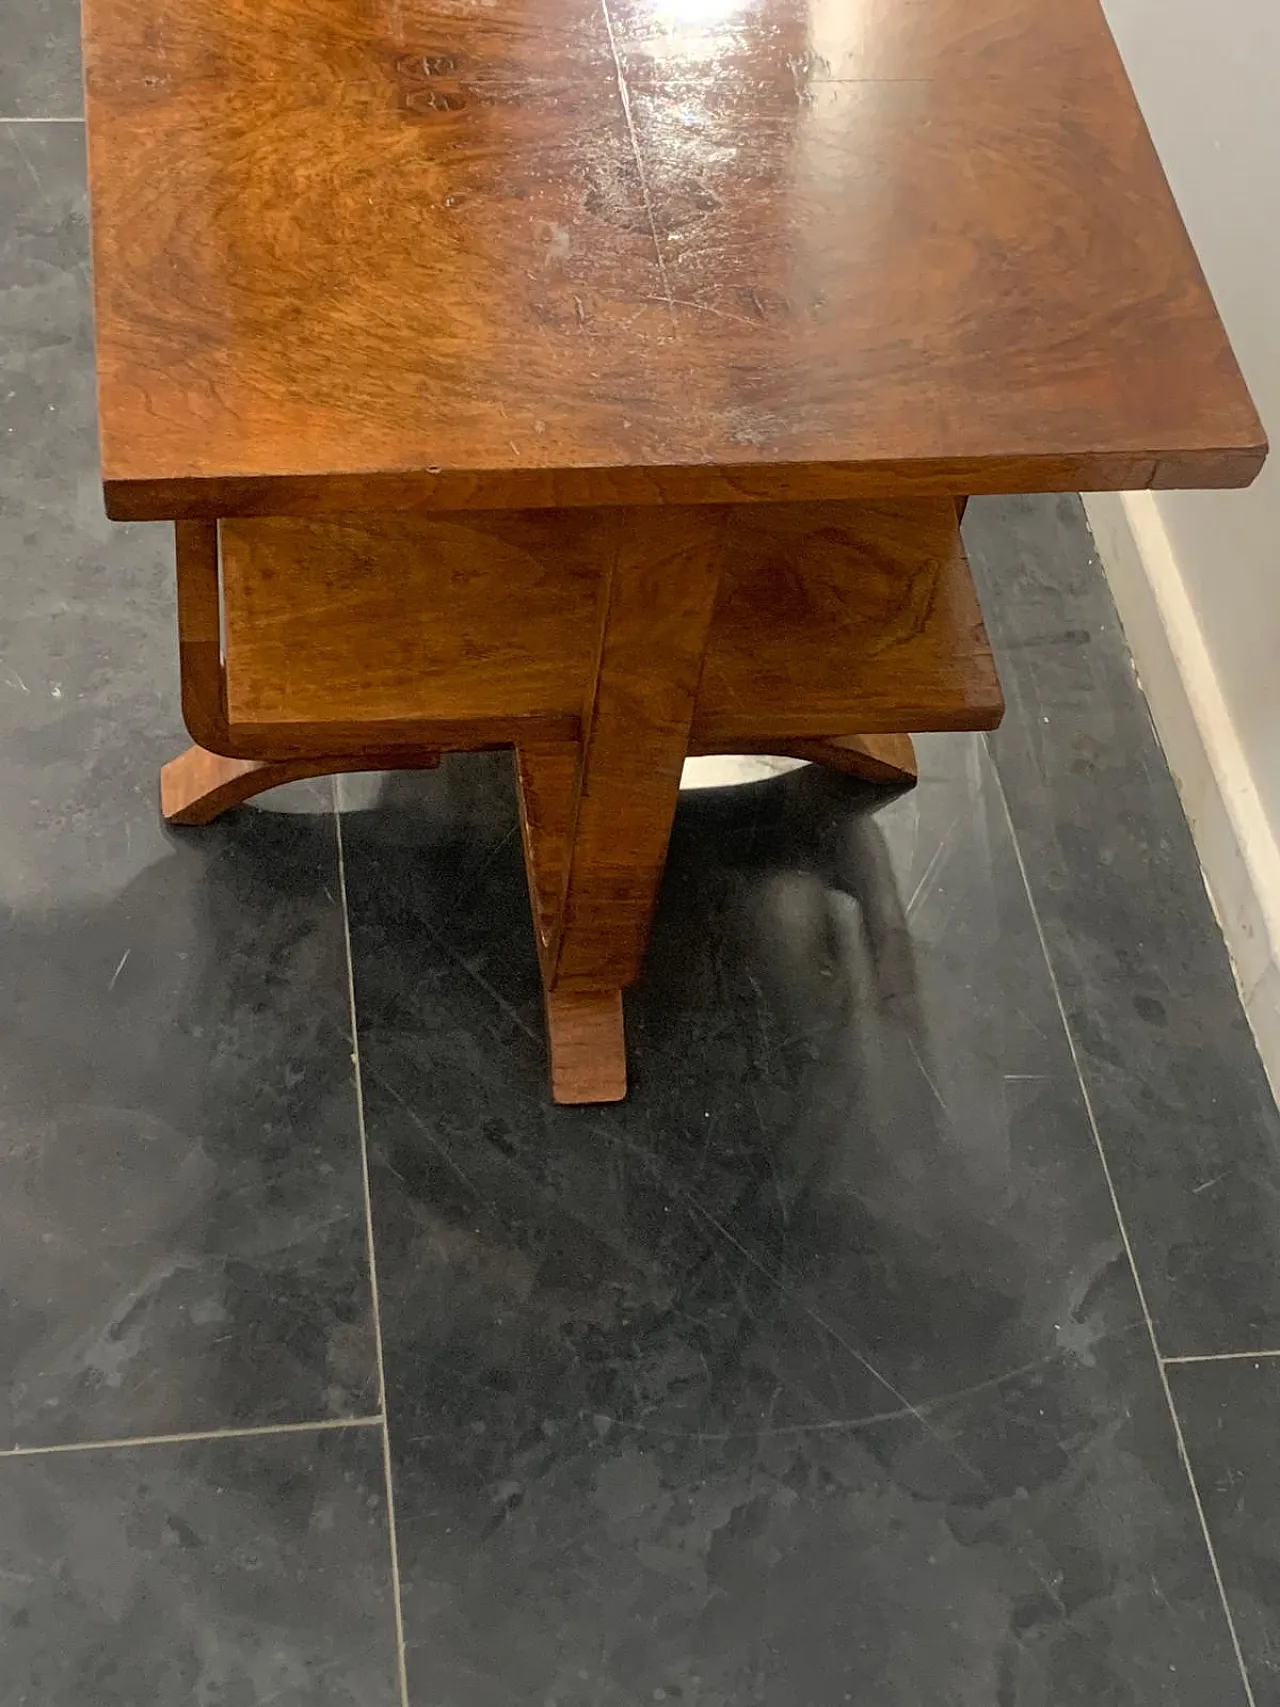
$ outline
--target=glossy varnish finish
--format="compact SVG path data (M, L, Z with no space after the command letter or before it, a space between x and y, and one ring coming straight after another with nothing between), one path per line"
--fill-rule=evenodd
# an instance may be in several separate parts
M179 524L179 606L188 722L201 745L165 769L161 798L170 822L198 825L276 782L327 771L433 764L438 750L513 745L517 751L525 857L544 988L553 1095L560 1101L617 1101L627 1088L621 991L641 974L687 754L748 749L805 757L867 779L899 786L915 779L908 728L991 727L1003 703L950 499L903 502L544 510L334 520L286 518ZM833 735L855 726L883 734Z
M704 510L668 507L669 521L640 510L489 512L329 521L292 518L223 521L220 534L229 729L242 752L340 751L347 740L398 737L454 747L578 738L599 662L599 603L612 567L637 540L659 559L675 539L687 547L705 523ZM688 745L697 752L731 752L847 730L888 731L989 727L1003 706L995 669L950 502L711 507L718 524L710 548L719 592L706 640ZM623 561L621 573L642 585L657 566ZM667 612L656 594L640 606L653 628ZM659 673L656 635L649 635L649 667ZM344 726L328 723L339 707Z
M708 501L994 490L1248 482L1261 462L1263 438L1095 0L750 0L685 7L638 0L503 0L482 10L443 0L87 0L85 9L104 466L113 514L135 516Z
M197 747L164 771L165 816L196 824L282 779L368 765L433 764L438 751L508 745L518 752L523 836L558 1100L614 1100L626 1090L620 991L639 976L688 753L789 752L891 786L914 779L910 730L991 728L1003 704L957 526L967 492L1050 487L1247 483L1262 462L1263 437L1095 0L690 0L331 0L86 0L85 27L104 474L113 515L177 518L184 708Z

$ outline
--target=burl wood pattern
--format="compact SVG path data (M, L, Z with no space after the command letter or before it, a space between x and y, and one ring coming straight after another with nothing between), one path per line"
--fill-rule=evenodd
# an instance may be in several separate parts
M84 0L103 462L111 511L120 518L708 502L1248 482L1262 462L1263 437L1096 0L746 0L731 11L631 0L156 0Z
M354 739L471 746L480 728L489 744L575 741L597 669L599 606L612 564L637 547L658 557L714 520L717 596L687 744L694 753L734 752L855 728L862 732L993 727L1003 710L998 678L949 500L907 502L647 509L489 512L333 521L286 518L224 521L220 527L227 658L227 719L239 752L341 751ZM663 624L683 588L663 597L651 583L650 626ZM330 722L339 705L347 722Z
M613 1101L627 1090L621 990L640 974L687 753L742 748L795 754L873 781L903 786L915 778L906 734L830 735L861 717L886 726L986 727L998 720L1002 701L950 499L898 503L541 511L312 521L289 518L179 523L177 541L184 706L199 745L164 769L161 804L170 823L202 824L276 783L330 771L435 764L440 748L515 746L526 863L544 983L553 1094L559 1101Z
M1003 703L957 527L968 492L1248 483L1265 456L1264 438L1095 0L736 0L733 6L620 0L83 0L101 427L107 507L118 518L177 518L182 707L197 747L165 770L162 801L171 822L199 823L287 777L433 762L441 749L513 746L557 1100L611 1100L627 1088L621 998L644 953L687 753L787 752L893 787L915 779L909 730L993 727Z

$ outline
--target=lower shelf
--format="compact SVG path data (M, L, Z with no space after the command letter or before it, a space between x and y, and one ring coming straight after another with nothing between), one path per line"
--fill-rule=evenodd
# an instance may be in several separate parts
M643 536L651 511L504 512L318 521L290 518L225 521L219 524L228 723L247 751L351 751L369 743L453 746L503 744L538 726L569 733L582 717L595 657L602 586L621 537ZM691 736L695 753L787 749L778 743L829 737L832 729L870 732L993 727L1003 711L999 685L951 501L724 507L721 580Z

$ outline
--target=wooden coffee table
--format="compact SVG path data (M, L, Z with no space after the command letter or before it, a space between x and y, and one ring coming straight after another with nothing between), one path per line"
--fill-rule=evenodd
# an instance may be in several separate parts
M609 1100L625 1094L621 990L639 976L686 754L759 751L812 758L865 778L902 784L914 776L909 731L993 727L1001 697L957 525L969 493L1246 484L1262 466L1264 438L1095 0L152 0L84 0L103 477L113 518L175 519L183 707L196 746L163 773L163 808L172 823L202 823L256 792L302 774L432 763L450 749L514 747L557 1100Z

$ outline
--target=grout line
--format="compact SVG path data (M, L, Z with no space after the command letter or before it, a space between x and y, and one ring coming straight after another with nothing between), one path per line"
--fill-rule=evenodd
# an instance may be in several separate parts
M243 1439L381 1426L384 1418L379 1414L352 1418L331 1418L322 1420L191 1431L157 1435L59 1443L40 1446L17 1446L0 1450L0 1460L57 1455L102 1450L111 1450Z
M382 1437L384 1477L387 1512L399 1693L402 1707L409 1707L406 1651L390 1440L387 1422L386 1390L379 1288L374 1237L370 1175L354 979L354 970L347 894L345 854L337 777L330 777L331 795L335 827L338 876L347 971L353 1074L362 1171L372 1316L374 1325L378 1397Z
M1115 1185L1058 980L1050 955L1040 913L1035 901L1004 785L987 740L984 745L1011 836L1012 845L1081 1091L1082 1098L1149 1337L1174 1432L1177 1449L1186 1474L1231 1641L1248 1707L1257 1706L1209 1526L1166 1370L1166 1360L1161 1356L1158 1340Z
M0 118L0 124L7 125L32 124L72 124L83 125L85 121L81 116L49 116L45 117L23 116L6 116Z
M1189 1354L1166 1356L1161 1359L1166 1366L1171 1366L1233 1361L1243 1361L1280 1358L1280 1349L1269 1349L1202 1354Z

